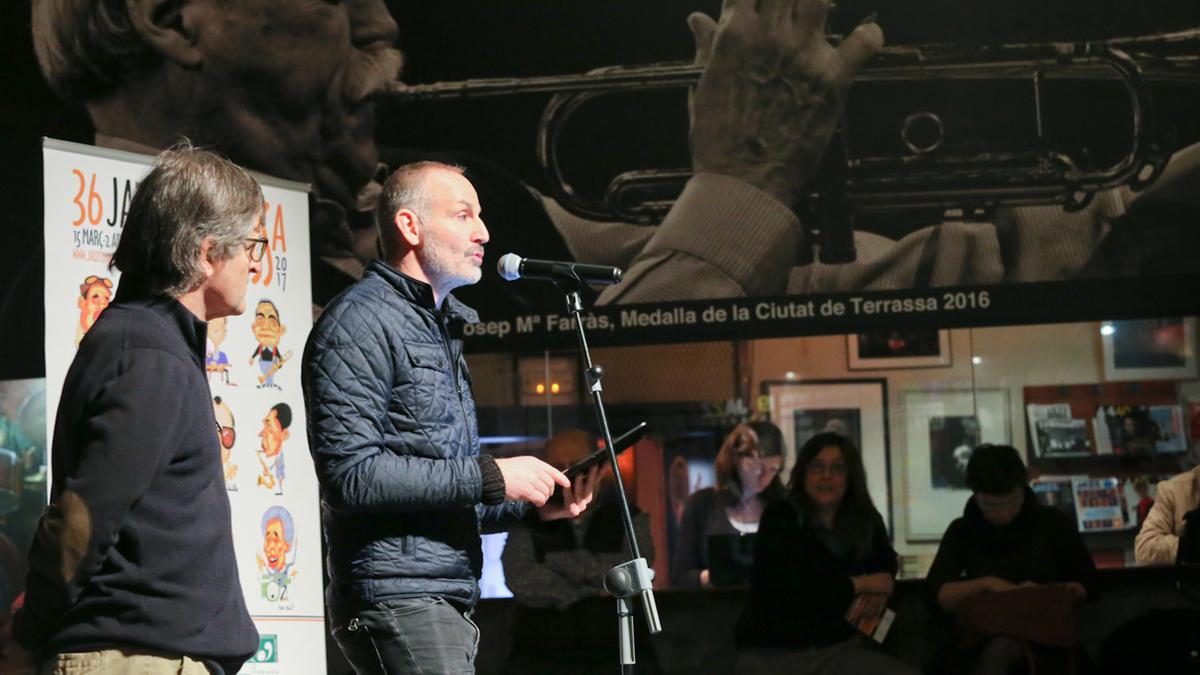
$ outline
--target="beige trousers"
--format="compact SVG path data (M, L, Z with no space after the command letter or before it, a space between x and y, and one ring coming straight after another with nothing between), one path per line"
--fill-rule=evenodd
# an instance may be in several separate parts
M38 670L39 675L83 675L100 674L123 675L209 675L209 670L200 662L188 657L173 657L158 655L131 653L113 649L93 652L67 653L59 654L45 662Z

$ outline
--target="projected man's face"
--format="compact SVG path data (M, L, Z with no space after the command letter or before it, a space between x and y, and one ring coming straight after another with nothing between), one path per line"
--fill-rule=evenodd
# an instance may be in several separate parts
M201 63L183 67L179 93L188 97L185 112L174 112L195 141L215 147L242 165L276 176L312 183L321 195L353 207L357 191L374 177L378 162L373 95L399 76L402 55L395 48L399 30L382 0L192 0L185 14L193 29L189 37Z

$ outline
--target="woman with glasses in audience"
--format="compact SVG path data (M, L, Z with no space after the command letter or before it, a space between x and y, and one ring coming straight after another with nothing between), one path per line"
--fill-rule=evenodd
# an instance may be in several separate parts
M740 547L737 541L757 532L765 504L784 493L778 476L783 464L784 440L781 432L772 422L754 421L737 425L726 438L715 459L716 486L697 491L689 497L683 513L678 540L674 548L671 571L671 582L674 587L692 588L742 584L749 572L749 560L744 561L745 573L740 575L737 569L726 570L726 578L713 579L710 563L710 543L723 538L734 565L738 565ZM748 559L752 548L745 546Z
M779 673L914 674L918 672L880 651L858 626L870 631L877 622L893 589L898 563L883 522L868 493L865 470L859 451L847 437L834 433L820 433L804 444L792 471L787 498L770 503L762 517L757 537L749 602L737 625L738 673Z

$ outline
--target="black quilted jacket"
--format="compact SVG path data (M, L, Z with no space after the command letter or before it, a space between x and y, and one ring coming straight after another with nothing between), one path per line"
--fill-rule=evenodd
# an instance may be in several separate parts
M472 605L477 599L481 561L480 532L502 529L521 519L526 505L514 502L483 507L478 425L461 340L453 338L464 322L478 321L475 312L450 296L437 310L430 286L404 275L380 261L374 261L363 278L330 303L316 323L306 345L302 375L310 445L320 486L331 586L328 593L331 608L367 605L399 597L437 596Z

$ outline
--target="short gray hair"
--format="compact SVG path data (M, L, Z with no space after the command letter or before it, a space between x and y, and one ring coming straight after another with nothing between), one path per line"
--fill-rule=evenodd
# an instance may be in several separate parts
M120 88L129 75L149 69L161 60L160 55L146 43L129 17L127 0L34 0L32 4L32 35L35 52L42 71L52 89L67 101L80 103L103 98Z
M398 241L393 228L395 215L401 209L411 210L421 218L429 218L431 208L429 192L424 176L427 171L438 169L448 171L461 175L466 172L463 166L434 161L426 160L400 166L388 176L383 185L382 193L378 202L376 215L382 249L388 259L403 249L402 243Z
M176 296L198 288L205 280L200 258L204 242L211 241L208 260L228 260L243 246L256 218L262 214L264 198L260 187L246 171L218 154L183 143L159 154L152 170L141 182L132 200L121 238L109 265L136 279L140 287L149 293Z

